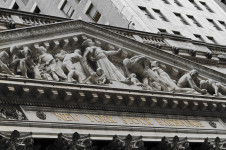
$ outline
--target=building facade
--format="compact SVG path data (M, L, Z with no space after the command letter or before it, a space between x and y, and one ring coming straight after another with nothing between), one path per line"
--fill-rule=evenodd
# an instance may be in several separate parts
M175 34L163 33L154 33L86 22L79 20L73 20L62 18L5 9L0 9L1 28L0 39L0 149L5 150L9 149L38 150L68 150L75 149L132 150L136 149L141 150L170 150L174 149L197 150L226 149L226 123L226 106L225 97L226 93L225 62L225 53L226 47L222 45L201 41ZM95 7L101 15L98 22L104 18L101 11L101 4L97 5L92 1L86 5L86 12L96 12ZM138 24L133 20L130 27L135 28ZM179 5L177 1L170 3L165 5ZM143 12L138 8L141 17ZM141 10L146 5L142 4ZM63 6L67 4L61 2Z
M96 23L132 29L154 33L162 32L172 34L181 35L194 40L210 43L224 45L226 39L224 37L226 25L225 21L225 7L222 2L215 0L188 0L184 1L178 0L139 1L123 0L109 0L105 1L91 0L60 0L47 2L43 0L39 1L33 0L28 1L24 0L2 0L2 4L1 7L31 12L44 14L75 19L79 19L90 22L96 22Z

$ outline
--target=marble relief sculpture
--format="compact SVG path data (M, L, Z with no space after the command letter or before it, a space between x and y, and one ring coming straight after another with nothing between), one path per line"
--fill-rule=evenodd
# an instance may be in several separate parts
M7 75L14 75L14 74L9 68L9 54L7 52L3 51L1 52L0 53L0 69L1 73L3 73Z
M191 71L183 75L178 81L177 86L181 88L185 88L190 87L192 88L199 93L203 94L207 94L207 90L205 89L201 89L196 85L200 82L198 78L198 72L195 70L191 70Z
M104 72L108 78L112 80L117 81L125 80L125 78L122 74L107 57L108 56L119 54L122 50L120 49L117 51L106 51L104 50L100 47L95 46L94 47L95 43L91 41L93 40L87 39L82 44L85 48L84 56L84 60L87 67L90 72L90 73L94 72L95 68L99 68L103 69Z
M129 59L130 58L125 58L123 61L123 63L125 67L127 70L128 74L133 73L134 73L140 77L143 84L148 85L153 88L156 89L165 91L169 91L168 87L167 87L166 83L163 82L158 74L152 70L149 66L150 66L150 62L148 58L147 57L142 55L137 55L139 56L135 56Z
M206 79L208 80L201 80L200 83L200 88L203 89L207 90L208 93L212 95L218 96L222 95L226 95L226 86L218 82L216 82L211 79Z
M56 64L58 63L56 61L52 54L48 53L47 52L46 48L42 47L38 47L40 48L37 48L39 56L39 60L38 65L40 65L42 69L43 72L46 73L50 74L52 78L56 81L57 81L61 80L58 78L67 79L67 77L60 66Z
M27 47L25 47L21 50L16 50L13 48L12 47L10 51L13 58L13 59L11 63L9 64L12 66L14 74L18 74L18 69L19 69L22 76L26 78L28 78L28 72L31 73L33 72L34 65L35 65L32 59L31 52L31 50Z
M221 95L226 95L226 86L210 79L200 81L198 77L198 73L196 70L192 70L181 77L175 80L160 66L160 62L151 60L147 57L143 55L129 55L133 57L127 57L127 52L124 56L124 52L120 49L116 50L114 46L106 47L102 49L103 43L99 42L95 42L91 39L82 40L71 48L64 47L64 49L57 49L54 51L47 50L48 47L40 46L28 47L30 46L12 46L9 51L4 51L0 52L0 75L3 76L32 78L37 79L59 81L82 84L91 84L106 85L114 87L119 87L128 88L133 87L134 89L162 91L169 92L193 94L211 94L216 96ZM116 56L116 65L114 62Z

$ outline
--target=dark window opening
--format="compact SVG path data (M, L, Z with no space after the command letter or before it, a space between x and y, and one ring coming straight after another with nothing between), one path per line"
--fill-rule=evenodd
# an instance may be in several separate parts
M174 3L181 7L183 7L183 6L178 0L174 0Z
M168 32L164 29L159 29L158 28L159 32L166 33Z
M146 14L147 18L151 19L155 19L151 14L146 8L147 7L138 6L139 8L144 14L145 16Z
M40 13L41 11L38 6L36 6L33 12L34 13Z
M185 17L182 17L182 15L178 13L174 13L176 17L177 16L183 24L188 25L190 24L183 18Z
M200 2L209 12L214 13L212 9L204 2L201 2L200 0Z
M18 10L19 8L18 4L15 2L12 8L14 10Z
M211 36L207 36L207 37L213 44L217 44L216 40L212 37Z
M167 18L162 14L160 10L154 9L153 10L159 17L160 18L164 21L169 22Z
M204 39L200 36L202 35L194 34L194 38L195 36L197 40L200 41L204 41Z
M191 4L192 2L193 6L199 10L203 10L198 6L200 5L196 4L197 3L193 0L189 0Z
M181 33L178 31L171 31L176 35L180 35L181 37Z
M188 18L192 20L195 25L199 27L203 27L201 25L193 16L187 15Z
M211 19L207 19L212 26L218 30L222 31L222 29Z
M93 20L96 22L98 22L101 16L101 15L97 10L94 16L93 15Z

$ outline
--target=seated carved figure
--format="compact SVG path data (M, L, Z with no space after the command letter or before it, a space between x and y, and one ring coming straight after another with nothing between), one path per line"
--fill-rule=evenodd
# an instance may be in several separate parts
M183 75L179 80L177 84L178 87L183 88L187 88L191 87L192 88L196 91L202 94L207 94L207 90L205 89L201 89L196 85L199 84L198 73L196 70L191 70L191 71Z
M61 67L59 67L56 63L56 61L52 55L53 54L47 53L47 52L46 48L42 47L38 47L40 48L37 48L38 52L37 54L39 54L39 61L38 63L42 69L43 70L47 73L51 75L51 76L54 80L58 81L60 80L59 77L63 79L67 79L67 77L64 73Z
M217 96L222 95L226 95L226 86L218 82L213 81L212 79L207 79L209 80L201 80L200 83L200 88L203 89L207 90L207 92L213 95Z

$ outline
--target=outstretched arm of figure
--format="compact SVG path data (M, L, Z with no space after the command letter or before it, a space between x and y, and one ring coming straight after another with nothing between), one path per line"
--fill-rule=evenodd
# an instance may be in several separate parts
M121 48L119 48L118 51L104 51L103 49L103 53L107 56L115 55L119 53L121 53L122 49L121 51Z
M192 88L196 91L202 94L207 94L207 90L205 89L201 89L197 87L197 86L191 77L189 76L188 78L187 76L189 84L191 87Z

